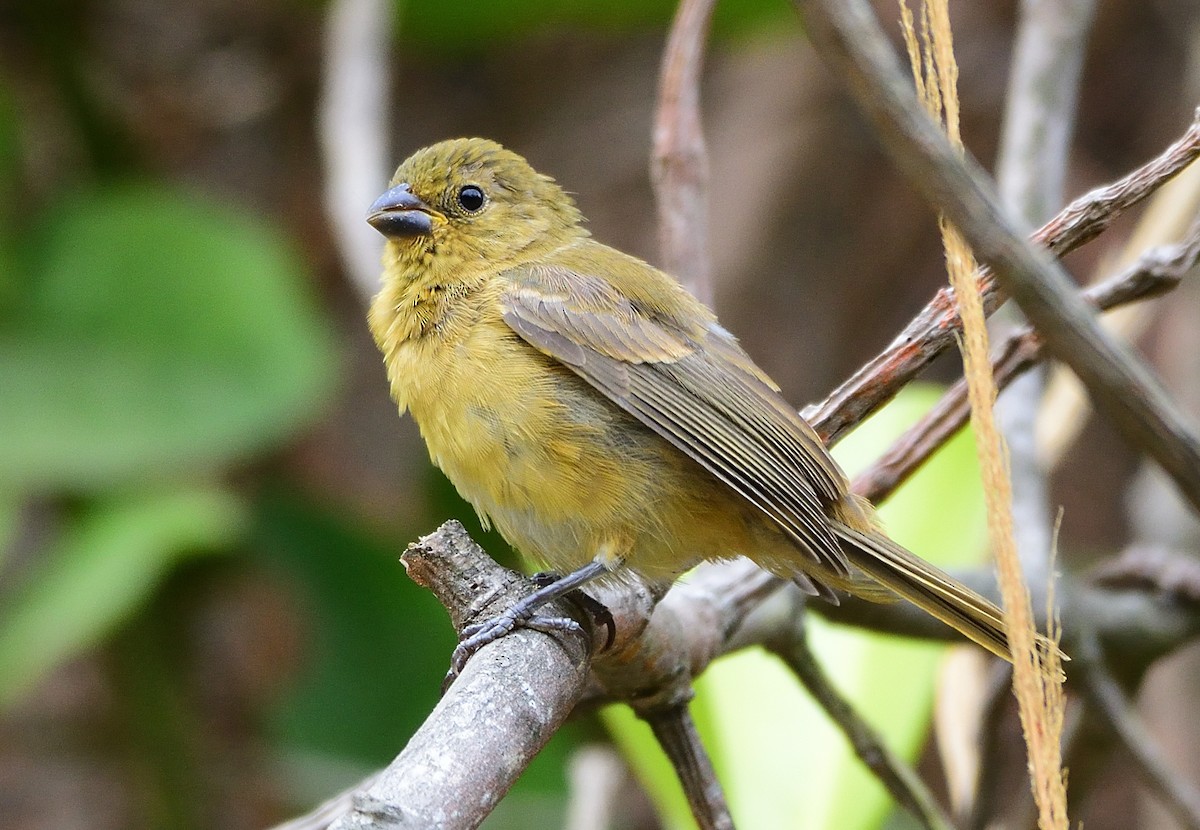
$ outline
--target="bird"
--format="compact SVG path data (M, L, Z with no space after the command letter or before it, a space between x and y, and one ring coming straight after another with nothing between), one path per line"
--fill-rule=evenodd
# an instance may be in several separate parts
M370 206L367 221L385 237L382 283L367 315L399 411L413 416L433 461L488 526L493 526L522 556L558 577L499 616L466 628L451 665L458 670L476 649L518 626L561 628L575 623L536 614L541 605L595 580L620 583L634 575L649 585L666 586L699 562L745 556L764 569L834 603L842 591L876 601L906 599L997 656L1012 661L1002 613L994 604L895 542L881 530L870 504L850 492L847 478L815 432L710 310L663 270L593 239L574 200L550 177L539 173L521 156L486 138L446 140L418 150L400 164L385 193Z

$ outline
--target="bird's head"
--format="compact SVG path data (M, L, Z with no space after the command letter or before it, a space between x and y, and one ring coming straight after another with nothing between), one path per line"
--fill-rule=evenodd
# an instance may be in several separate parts
M581 226L582 218L570 197L550 178L536 172L525 159L490 140L471 138L443 141L417 151L399 166L388 190L370 207L367 221L389 240L384 260L389 270L411 273L413 269L443 271L464 277L473 271L519 264L587 233Z

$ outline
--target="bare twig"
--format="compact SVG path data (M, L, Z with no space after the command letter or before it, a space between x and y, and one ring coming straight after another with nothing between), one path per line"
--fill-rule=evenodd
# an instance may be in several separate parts
M898 805L909 812L921 826L930 830L951 830L953 824L940 808L932 794L910 766L892 753L870 724L861 717L828 679L808 645L802 614L792 614L790 626L783 627L764 644L784 661L830 718L843 732L858 757L886 788Z
M1059 265L1017 235L996 202L978 166L959 156L918 104L899 69L890 46L864 0L797 0L806 11L807 28L815 43L846 77L859 105L878 127L881 140L911 181L962 231L979 258L987 261L1043 337L1050 353L1071 367L1124 438L1156 460L1195 507L1200 508L1200 439L1144 365L1101 329Z
M734 825L719 782L688 709L687 700L682 700L671 704L639 711L639 715L647 722L676 770L694 816L701 830L733 830Z
M701 301L711 305L713 296L711 261L708 250L708 159L702 128L699 95L699 85L706 40L715 0L681 0L669 34L660 74L658 103L653 132L652 182L655 191L663 268L678 278Z
M1034 224L1042 221L1060 204L1074 125L1083 57L1094 12L1095 0L1021 0L1017 31L1012 58L996 178L1001 199L1012 212Z
M1074 125L1082 63L1096 0L1022 0L1011 67L996 175L999 198L1012 215L1031 225L1043 222L1062 201L1068 154ZM1004 437L1013 492L1012 507L1015 540L1027 580L1040 581L1048 577L1052 537L1046 474L1037 456L1035 426L1044 388L1043 372L1027 372L1010 383L1007 392L995 401L996 421ZM991 321L1001 335L1022 324L1023 318L1013 305L1004 305Z
M980 731L979 760L973 798L963 822L967 830L983 830L990 824L994 822L999 792L997 771L1003 745L998 728L1011 697L1012 673L1011 665L995 662L992 667L980 709L980 719L984 726ZM1028 792L1028 788L1021 787L1022 793Z
M592 743L578 748L572 753L567 765L568 802L563 825L564 830L608 830L614 826L614 814L618 812L620 803L619 795L628 778L627 768L612 744Z
M823 400L804 409L802 414L830 445L888 401L946 349L952 346L961 327L949 289L941 289L884 351L865 364ZM1200 118L1176 141L1154 159L1115 182L1096 189L1073 201L1030 237L1035 243L1045 245L1054 255L1063 256L1098 236L1128 209L1141 202L1200 155ZM987 311L993 311L1003 300L988 268L982 268L977 274Z
M1200 164L1192 164L1156 193L1125 238L1104 260L1114 260L1122 269L1151 247L1175 243L1186 234L1187 228L1200 212ZM1087 392L1077 377L1066 366L1052 366L1049 373L1044 405L1038 415L1037 434L1039 459L1046 467L1053 468L1061 461L1066 451L1078 438L1090 419L1092 408ZM1124 310L1104 321L1105 328L1130 343L1136 343L1156 318L1165 325L1167 320L1166 309L1151 310L1144 307ZM1171 388L1186 399L1189 375L1168 379Z
M1079 652L1084 694L1088 700L1103 717L1121 745L1129 755L1141 780L1158 798L1184 830L1200 830L1200 791L1178 775L1159 751L1156 741L1148 732L1135 712L1124 690L1105 666L1103 653L1095 638L1086 638Z
M960 380L952 386L923 418L911 427L873 464L855 478L853 490L874 502L886 498L965 425L969 417L965 381ZM1083 292L1083 298L1103 312L1129 303L1158 297L1175 288L1200 257L1200 219L1179 244L1152 248L1124 272ZM1033 329L1026 328L1009 335L998 347L992 365L998 387L1002 389L1042 359L1042 341Z
M325 205L342 261L360 298L367 302L378 289L383 238L363 220L367 207L383 189L388 177L389 154L387 125L390 45L393 34L393 5L385 0L337 0L330 4L325 31L323 80L318 112L318 125L325 177Z

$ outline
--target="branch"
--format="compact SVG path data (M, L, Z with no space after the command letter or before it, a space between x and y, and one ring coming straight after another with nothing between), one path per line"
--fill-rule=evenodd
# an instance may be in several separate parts
M329 7L323 48L324 68L317 117L325 181L325 208L344 267L359 297L367 302L378 290L383 239L363 220L367 206L381 192L388 177L389 156L387 123L389 74L389 48L393 34L393 5L385 0L336 0Z
M1124 690L1105 666L1103 651L1095 638L1089 638L1078 652L1085 696L1102 716L1122 747L1127 751L1142 782L1153 791L1184 830L1200 830L1200 791L1178 775L1162 755L1155 740L1148 732L1135 712Z
M1043 221L1061 201L1077 105L1082 64L1096 0L1022 0L1013 55L996 175L999 196L1008 211L1030 225ZM1010 383L1011 389L995 401L995 415L1007 449L1012 488L1012 506L1014 537L1027 581L1042 581L1048 577L1052 543L1047 477L1037 457L1035 426L1044 390L1043 373L1026 373L1023 379ZM1014 306L1002 306L993 321L1003 333L1024 322Z
M582 672L588 661L586 644L576 635L549 635L520 629L479 651L397 760L356 788L354 795L337 797L309 815L276 830L321 830L332 815L354 806L337 828L395 828L401 816L415 816L416 826L465 827L491 807L575 703L623 700L648 709L678 703L693 677L720 655L753 644L766 644L796 624L796 608L786 592L797 591L744 560L700 566L689 582L678 583L656 607L649 591L609 589L595 592L614 614L618 634L612 649L597 659L585 694ZM1072 644L1085 634L1097 637L1110 664L1137 678L1157 659L1200 635L1200 569L1193 560L1136 557L1098 572L1096 585L1063 578L1064 644ZM499 567L474 544L456 522L449 522L404 554L413 576L433 588L459 625L513 601L512 591L533 591L532 584ZM847 596L838 607L818 602L808 606L829 619L892 634L947 642L959 639L953 630L907 603L877 604ZM955 574L961 582L995 601L994 574L979 569ZM1035 585L1034 608L1045 607ZM550 612L563 613L572 609L564 603ZM479 594L487 597L485 604L470 601ZM414 560L430 560L425 568Z
M584 689L591 645L578 633L563 632L552 634L520 629L479 650L394 762L353 795L351 811L332 823L337 830L378 830L418 827L473 828L487 815L572 710ZM411 546L402 559L412 579L431 589L448 610L458 630L474 619L492 615L534 589L531 583L498 565L470 539L461 525L452 520ZM579 613L567 602L548 605L547 612L556 615Z
M863 0L796 0L807 12L808 30L818 48L839 68L861 108L876 124L878 135L903 171L932 205L943 211L965 237L978 257L989 264L1041 335L1049 352L1072 368L1088 388L1098 406L1130 444L1151 454L1195 507L1200 510L1200 444L1192 429L1143 364L1102 330L1062 270L1050 257L1018 236L991 193L979 167L958 154L922 109L897 66L891 48Z
M828 444L832 444L891 399L947 348L953 346L962 326L950 290L943 287L881 354L870 360L820 402L805 408L801 413ZM1200 155L1200 119L1195 120L1186 132L1160 155L1117 181L1077 198L1031 236L1032 242L1046 246L1054 255L1062 257L1101 234L1122 214L1145 199ZM987 266L976 272L987 312L994 311L1003 299Z
M1094 13L1095 0L1021 0L1017 35L1014 46L996 176L1001 199L1011 211L1032 223L1044 220L1061 201L1076 112L1083 57Z
M658 102L653 133L653 150L651 177L656 199L663 269L677 277L701 301L711 305L713 297L710 257L708 253L708 157L702 130L699 95L699 83L706 41L715 0L681 0L670 31L660 73Z
M858 757L886 788L898 805L908 811L926 830L952 830L953 824L940 808L932 794L910 766L891 751L868 722L861 718L851 705L832 684L808 645L802 613L793 613L790 625L781 629L764 644L784 661L830 718L842 731Z
M961 379L952 386L923 418L911 427L872 465L856 477L852 490L873 502L885 499L964 426L969 419L966 383ZM1187 237L1177 244L1149 249L1131 266L1120 274L1083 292L1082 297L1099 310L1105 311L1130 303L1158 297L1174 289L1200 258L1200 218L1189 229ZM998 386L1002 391L1016 378L1037 364L1043 357L1042 340L1034 330L1028 327L1007 336L997 349L992 368Z
M734 825L720 785L685 701L680 701L668 706L656 707L638 713L648 724L676 770L700 830L734 830Z
M1085 635L1098 637L1110 666L1139 675L1158 659L1200 636L1200 594L1194 596L1185 589L1169 591L1161 587L1172 580L1191 589L1200 584L1200 565L1186 557L1178 556L1153 561L1146 567L1153 575L1141 581L1107 583L1107 569L1098 571L1093 581L1079 581L1064 573L1061 590L1056 590L1063 626L1063 648L1070 653ZM839 606L812 602L809 609L832 621L894 635L949 642L962 641L952 629L906 602L874 603L852 596L843 598ZM994 575L988 567L951 572L954 578L992 602L1000 600ZM1038 624L1044 626L1045 585L1031 585L1033 607L1039 610ZM1122 556L1140 558L1139 550ZM1071 677L1072 665L1065 667Z

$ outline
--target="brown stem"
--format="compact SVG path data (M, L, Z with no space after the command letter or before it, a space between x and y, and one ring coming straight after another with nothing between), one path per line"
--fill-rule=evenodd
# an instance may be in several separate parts
M701 830L733 830L734 825L719 782L716 777L710 758L704 748L686 701L680 701L669 705L638 712L648 724L676 770L694 816Z
M802 413L827 444L832 444L891 399L947 348L953 346L961 328L951 292L944 287L882 352L865 364L820 402L805 408ZM1157 157L1122 178L1077 198L1031 236L1032 242L1046 246L1051 253L1061 257L1095 238L1130 208L1149 196L1200 155L1200 118L1191 124L1186 132ZM989 269L984 266L977 274L987 312L995 311L1003 299Z
M852 490L874 502L885 499L969 421L966 384L960 380L949 389L928 413L908 430L871 466L855 479ZM1149 249L1131 266L1120 274L1083 292L1084 298L1098 309L1104 311L1132 302L1158 297L1176 287L1200 256L1200 221L1196 221L1180 244ZM1009 335L999 346L992 367L998 388L1003 390L1017 377L1037 364L1042 357L1042 341L1034 330L1026 328Z
M880 781L900 806L906 810L927 830L951 830L953 824L940 808L932 794L910 766L892 752L869 723L862 718L832 684L808 645L802 615L795 615L791 626L783 629L766 643L767 648L784 661L830 718L842 731L861 761Z
M1200 791L1174 771L1139 718L1121 685L1105 666L1103 653L1096 638L1088 638L1079 655L1085 697L1103 718L1122 747L1126 750L1143 784L1147 786L1185 830L1200 830Z
M651 173L658 211L662 267L677 277L699 300L712 305L711 259L708 250L708 159L701 121L699 85L706 41L715 0L681 0L669 35L660 73L658 103L653 131L653 151Z

